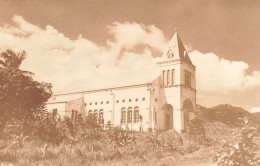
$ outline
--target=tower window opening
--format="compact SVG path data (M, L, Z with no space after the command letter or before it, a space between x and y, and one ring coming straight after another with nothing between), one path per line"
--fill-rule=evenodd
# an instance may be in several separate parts
M162 71L162 76L163 86L166 86L166 79L165 74L165 70Z
M171 78L170 80L171 75L170 74L170 70L167 70L167 86L171 85L170 84L170 82Z
M191 73L189 71L185 71L185 86L187 87L191 87Z
M175 75L174 71L175 73L175 71L176 70L172 69L172 85L174 85L175 81L174 79Z

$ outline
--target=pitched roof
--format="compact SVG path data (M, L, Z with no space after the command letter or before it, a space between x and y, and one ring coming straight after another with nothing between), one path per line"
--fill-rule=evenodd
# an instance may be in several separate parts
M63 94L80 92L107 89L127 86L144 84L151 83L160 76L160 72L158 68L155 67L153 68L139 71L131 72L124 73L115 75L108 75L91 78L85 80L79 81L75 81L65 88L57 93L55 94Z
M153 67L155 68L152 68L140 71L130 72L120 74L112 75L101 76L87 79L88 80L75 81L65 88L57 93L55 94L63 94L80 92L97 90L108 89L119 87L129 86L136 85L151 83L157 78L159 77L160 73L159 69L157 67ZM168 46L168 47L163 54L161 60L174 59L183 61L189 64L193 65L177 33L175 33L172 38Z
M184 61L190 64L192 64L192 63L188 55L186 50L185 49L183 44L179 37L179 36L176 31L176 33L173 36L167 48L163 54L162 57L164 59L169 59L173 60L174 59Z

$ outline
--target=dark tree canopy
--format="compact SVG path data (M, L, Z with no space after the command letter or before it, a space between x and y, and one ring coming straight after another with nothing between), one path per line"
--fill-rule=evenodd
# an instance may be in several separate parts
M1 53L0 56L0 132L2 131L8 121L12 120L21 121L31 119L33 119L35 114L39 113L44 107L44 103L48 100L52 93L51 88L52 88L51 84L37 81L33 80L33 73L27 71L23 71L19 69L22 62L25 58L26 53L24 51L22 52L16 53L10 50Z

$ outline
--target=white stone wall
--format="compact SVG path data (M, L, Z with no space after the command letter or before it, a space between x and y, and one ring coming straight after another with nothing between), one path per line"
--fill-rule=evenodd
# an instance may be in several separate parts
M121 124L121 110L124 106L127 110L130 106L134 111L134 107L139 106L139 113L143 118L142 123L129 123L127 126L130 130L135 130L139 131L141 125L143 131L148 131L149 128L164 130L166 129L165 121L166 111L162 109L165 104L171 105L173 109L171 116L172 129L181 132L184 128L183 102L188 98L192 103L195 110L196 106L196 77L194 69L190 66L184 63L180 63L180 61L176 61L170 64L164 64L160 66L161 71L165 70L165 71L174 69L174 82L167 86L163 86L162 76L159 77L150 84L140 85L134 85L126 87L115 88L103 90L84 92L72 94L58 95L55 96L57 102L64 101L71 101L83 97L84 99L85 114L87 115L90 110L94 113L94 109L98 111L103 110L104 122L106 125L109 120L115 127L120 125L126 129L126 124ZM60 115L65 115L66 103L53 103L47 105L48 110L57 109ZM191 80L191 88L185 87L185 71L189 71L192 75ZM155 123L155 114L157 118ZM132 115L134 118L134 113Z
M57 113L59 114L61 118L65 116L65 112L66 104L65 102L63 103L59 103L47 104L46 107L47 111L51 113L53 112L53 109L57 109Z

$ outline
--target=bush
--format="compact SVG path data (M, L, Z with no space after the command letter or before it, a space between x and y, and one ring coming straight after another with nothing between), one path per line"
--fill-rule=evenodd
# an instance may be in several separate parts
M243 119L245 125L242 129L240 134L236 135L233 139L231 143L224 141L224 143L222 147L222 150L212 159L219 164L217 165L228 165L232 166L245 165L245 166L250 165L259 165L260 163L260 158L256 157L256 151L260 149L258 149L258 145L253 142L257 132L257 129L249 123L247 118Z
M118 146L123 146L128 145L135 142L136 139L134 135L130 136L128 131L123 130L121 127L116 127L114 128L108 132L109 137L112 142L113 142Z

